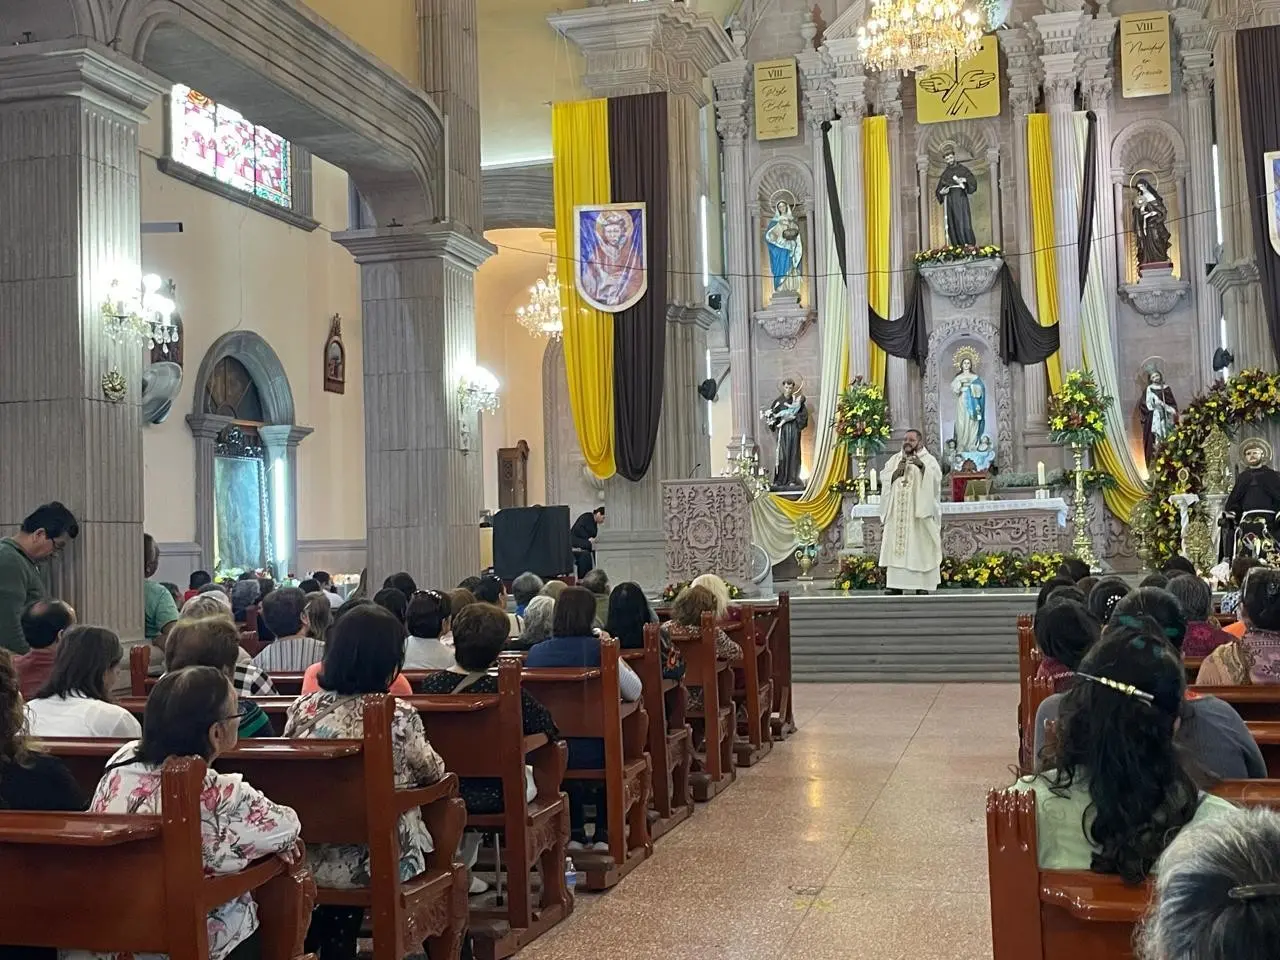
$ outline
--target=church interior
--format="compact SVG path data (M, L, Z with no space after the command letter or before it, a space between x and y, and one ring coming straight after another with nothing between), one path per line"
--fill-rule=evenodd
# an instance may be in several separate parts
M0 730L0 875L31 877L30 891L0 898L0 959L50 960L54 950L236 960L563 957L818 958L1263 957L1244 946L1179 950L1173 878L1244 837L1280 840L1280 628L1280 98L1279 0L0 0ZM163 750L156 718L188 672L228 652L206 619L235 621L229 714L220 699L190 748ZM252 789L249 840L217 854L200 792L233 777ZM1280 934L1280 865L1233 865L1220 855L1261 929ZM81 801L24 808L15 784L52 756ZM119 728L47 726L45 699L119 712ZM396 636L391 664L370 687L328 678L371 661L383 628ZM1121 758L1099 747L1105 718L1149 737ZM97 870L137 899L69 900ZM510 615L510 642L476 659L495 604ZM1119 796L1152 796L1123 834L1101 781ZM330 876L336 849L363 851L362 880ZM117 765L140 784L126 803L107 786ZM188 612L210 590L229 608ZM409 656L428 640L439 665ZM70 663L94 643L93 668Z

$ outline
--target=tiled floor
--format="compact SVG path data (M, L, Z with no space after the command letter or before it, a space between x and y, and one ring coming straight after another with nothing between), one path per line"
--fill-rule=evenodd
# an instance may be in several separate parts
M989 787L1009 783L1016 749L1014 684L804 685L796 693L798 733L754 768L741 772L737 783L656 845L654 855L607 895L579 895L575 916L519 953L520 960L560 960L582 955L608 960L889 960L987 960L991 955L985 857L984 795Z

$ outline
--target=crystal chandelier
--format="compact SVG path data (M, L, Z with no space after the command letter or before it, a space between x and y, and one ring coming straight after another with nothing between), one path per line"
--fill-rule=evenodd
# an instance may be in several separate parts
M865 65L872 70L908 73L936 68L971 57L979 51L985 24L983 15L962 0L873 0L870 16L858 33L859 46Z
M475 366L461 376L458 388L458 398L463 411L477 413L482 412L493 413L498 409L500 384L496 376L484 367Z
M544 336L554 340L561 337L563 330L559 285L557 275L556 261L554 257L548 260L546 277L538 279L530 289L530 299L528 304L517 309L516 314L517 321L533 336Z
M178 341L178 328L172 321L175 305L172 297L173 283L165 284L158 275L148 274L130 281L117 278L112 280L107 296L101 308L106 333L116 343L131 341L152 350L158 345L168 354L168 345Z

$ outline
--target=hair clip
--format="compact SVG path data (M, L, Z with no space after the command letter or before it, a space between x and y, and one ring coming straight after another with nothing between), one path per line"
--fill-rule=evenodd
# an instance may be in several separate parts
M1110 678L1097 676L1077 671L1075 675L1113 689L1126 695L1137 698L1149 704L1154 704L1154 695L1139 689L1131 684L1121 683Z
M1231 888L1228 892L1229 898L1237 900L1250 900L1268 897L1280 896L1280 883L1259 883L1238 886Z

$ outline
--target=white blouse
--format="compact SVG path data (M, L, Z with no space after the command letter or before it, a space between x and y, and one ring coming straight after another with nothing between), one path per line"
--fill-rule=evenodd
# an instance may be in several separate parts
M141 727L137 719L121 706L79 694L33 699L26 704L29 734L34 737L91 737L135 739L141 737Z

